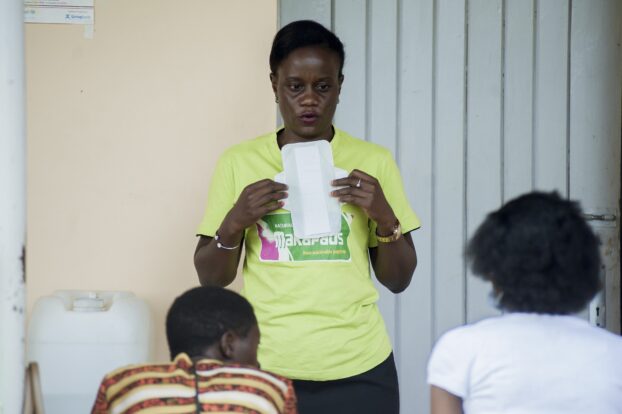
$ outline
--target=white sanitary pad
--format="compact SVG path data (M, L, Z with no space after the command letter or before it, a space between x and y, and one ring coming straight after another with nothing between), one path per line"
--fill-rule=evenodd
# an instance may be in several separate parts
M331 180L347 177L348 172L334 167L330 144L324 140L305 143L287 144L281 150L284 172L277 174L275 181L287 184L289 195L283 207L291 212L294 235L297 238L316 238L336 234L341 231L341 207L337 199L331 196L330 192L337 189L331 185Z

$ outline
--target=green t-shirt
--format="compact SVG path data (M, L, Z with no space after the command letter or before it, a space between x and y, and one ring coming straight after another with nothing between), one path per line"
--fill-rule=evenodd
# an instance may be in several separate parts
M294 239L290 213L282 209L267 215L245 231L244 294L254 307L261 331L259 358L262 368L290 378L321 381L345 378L367 371L383 362L391 352L391 346L382 317L377 306L378 293L371 279L368 247L376 247L375 225L360 208L345 203L342 207L342 228L340 234L316 239ZM220 158L212 179L205 215L197 234L213 237L245 186L266 178L272 179L284 170L275 132L229 148ZM419 220L408 204L399 171L389 151L381 146L354 138L335 128L335 135L330 142L335 166L349 172L356 168L378 179L385 195L401 224L404 233L420 227Z

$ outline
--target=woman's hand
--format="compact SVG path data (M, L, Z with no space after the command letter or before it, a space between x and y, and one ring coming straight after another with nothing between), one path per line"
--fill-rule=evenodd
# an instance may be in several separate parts
M263 179L247 186L241 193L238 199L223 221L220 229L219 234L223 236L220 232L231 234L235 234L243 232L246 228L256 223L262 217L268 213L277 210L283 206L282 200L288 197L286 185L269 179Z
M332 191L331 195L338 198L342 202L348 203L360 207L377 225L376 234L382 236L388 236L392 234L397 223L397 219L385 196L380 184L377 179L359 170L354 169L346 178L334 180L332 184L343 188ZM376 277L382 284L395 293L401 292L409 285L417 262L416 253L412 239L408 233L396 241L385 243L380 242L377 247L369 249L370 258Z
M380 184L377 179L359 170L355 169L345 178L334 180L331 185L338 187L346 187L332 191L331 195L338 198L340 202L352 204L363 209L369 217L377 223L379 235L391 234L396 223L397 219L391 207L386 199Z
M221 246L229 247L219 247L212 237L201 236L195 251L194 261L201 285L227 286L234 280L241 255L240 245L246 228L256 223L262 216L283 206L282 200L287 197L287 186L269 179L265 179L249 185L242 191L238 199L226 216L217 232Z

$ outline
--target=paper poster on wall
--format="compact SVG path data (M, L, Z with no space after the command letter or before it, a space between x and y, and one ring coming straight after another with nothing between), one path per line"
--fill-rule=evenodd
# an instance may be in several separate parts
M25 0L24 5L24 21L27 23L42 23L65 24L90 25L94 24L94 0Z

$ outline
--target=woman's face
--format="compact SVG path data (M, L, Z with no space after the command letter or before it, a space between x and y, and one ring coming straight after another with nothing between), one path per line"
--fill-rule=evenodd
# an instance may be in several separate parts
M281 145L291 143L332 138L332 121L336 108L343 78L339 76L340 60L337 54L329 49L316 46L311 46L296 49L287 56L278 66L276 74L271 74L272 85L275 95L279 101L279 106L285 127L281 137Z

